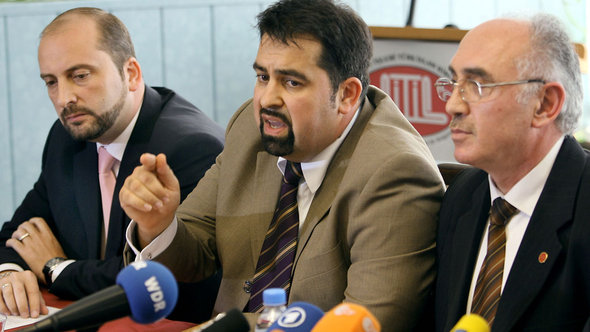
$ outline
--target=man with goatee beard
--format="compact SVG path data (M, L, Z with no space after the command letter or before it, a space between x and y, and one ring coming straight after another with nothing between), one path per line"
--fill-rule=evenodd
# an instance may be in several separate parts
M289 303L300 300L314 304L327 311L343 301L351 301L367 307L380 321L383 331L409 331L420 323L425 303L434 281L435 234L438 209L444 186L434 160L424 141L386 94L368 83L368 71L372 50L372 39L367 25L349 8L327 0L286 0L277 2L258 16L260 44L253 66L256 76L253 98L240 107L228 124L225 150L181 206L178 182L164 155L142 155L141 164L126 181L120 193L121 205L133 220L128 229L129 259L153 258L168 265L179 280L190 281L207 277L221 263L223 275L214 311L222 312L235 308L245 311L252 325L262 306L261 293L270 286L286 289Z
M34 318L47 312L37 283L44 284L53 293L65 299L76 299L115 284L115 279L123 264L124 232L129 221L118 201L118 193L125 179L138 164L142 153L165 153L180 182L180 200L190 192L223 148L223 131L202 112L171 90L146 86L127 30L121 21L111 14L97 8L75 8L59 15L41 33L38 54L40 73L59 118L50 130L43 153L41 175L10 221L4 224L0 233L0 312ZM205 317L210 315L211 305L205 310ZM215 294L214 282L208 288ZM191 315L198 317L197 309ZM105 163L104 171L98 170Z

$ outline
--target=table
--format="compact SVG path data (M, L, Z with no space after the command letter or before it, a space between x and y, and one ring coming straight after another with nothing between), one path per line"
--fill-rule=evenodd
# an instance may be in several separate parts
M139 324L135 322L128 317L123 318L111 321L104 324L98 329L98 332L125 332L129 331L146 332L167 332L182 331L191 327L196 326L196 324L188 322L176 321L165 319L159 321L151 324ZM59 308L63 308L68 305L75 302L73 301L63 300L52 294L46 289L42 287L42 293L46 303L46 305ZM13 329L7 330L7 332L16 331L25 327L20 327Z

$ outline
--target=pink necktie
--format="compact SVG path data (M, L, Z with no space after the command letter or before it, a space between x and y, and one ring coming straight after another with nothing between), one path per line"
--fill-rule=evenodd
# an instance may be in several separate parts
M116 180L115 174L112 169L115 159L102 145L98 152L98 167L99 179L101 194L102 207L104 222L104 242L106 245L106 238L108 231L110 212Z

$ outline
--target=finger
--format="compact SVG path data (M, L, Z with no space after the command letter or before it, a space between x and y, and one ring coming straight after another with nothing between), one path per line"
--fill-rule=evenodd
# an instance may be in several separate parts
M162 200L166 195L166 190L157 178L154 173L139 171L134 171L134 174L126 179L125 184L120 192L120 199L123 203L127 203L131 204L137 208L149 211L155 206L158 207L162 206Z
M145 153L141 155L140 159L140 163L149 171L155 171L156 167L156 156L152 154L146 153Z
M18 252L24 248L24 246L22 242L17 239L11 238L6 241L6 246L9 247L13 248L14 250Z
M29 275L26 279L24 287L29 305L30 315L33 318L37 318L42 311L42 306L45 306L36 278L34 275Z
M23 318L29 318L29 305L27 296L24 285L19 282L13 282L12 285L14 297L19 315Z
M21 223L16 230L12 233L11 238L18 240L22 236L27 233L26 226L30 223L27 221L25 221Z
M28 221L33 225L34 225L37 231L42 234L46 234L47 232L51 232L52 234L51 230L43 218L37 217L33 217L35 218L32 218Z
M29 221L22 223L19 227L15 233L19 233L21 235L15 239L22 241L26 239L27 238L22 236L24 236L28 233L30 236L37 237L39 236L39 230L29 219Z
M16 303L13 292L13 287L11 282L4 282L0 287L4 301L5 304L8 310L8 314L11 315L18 315L18 311Z
M5 315L9 315L11 314L10 311L6 305L4 301L4 299L2 293L0 293L0 313L4 314Z
M165 187L170 190L175 190L179 188L178 181L172 170L167 163L166 155L160 153L157 157L157 171L158 177L164 186Z
M40 313L41 315L45 315L49 314L49 312L48 308L44 299L41 294L40 298L40 302L41 304L40 309Z

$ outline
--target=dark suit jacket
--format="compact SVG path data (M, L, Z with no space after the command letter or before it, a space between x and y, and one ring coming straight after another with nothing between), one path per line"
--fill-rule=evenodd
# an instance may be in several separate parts
M45 218L68 258L77 260L60 273L49 291L63 298L76 299L115 284L116 275L123 266L122 253L125 242L125 230L130 220L125 214L120 205L118 193L126 178L138 164L142 153L166 153L168 162L179 180L183 199L190 192L214 161L223 148L223 130L203 113L187 101L166 88L151 88L147 86L140 113L125 150L120 166L112 204L105 259L100 259L102 216L100 192L97 172L97 149L95 143L74 141L59 121L55 122L49 133L43 153L41 175L9 222L4 223L0 235L0 263L14 262L27 269L27 265L12 248L5 247L5 242L22 222L34 217Z
M504 288L493 327L493 331L579 331L589 322L590 312L590 157L572 137L566 137L532 215ZM436 288L436 331L449 331L465 312L469 289L481 239L483 235L490 205L488 175L481 170L472 168L459 175L447 191L441 209L437 243L439 266ZM538 259L542 252L548 253L548 258L543 264Z

